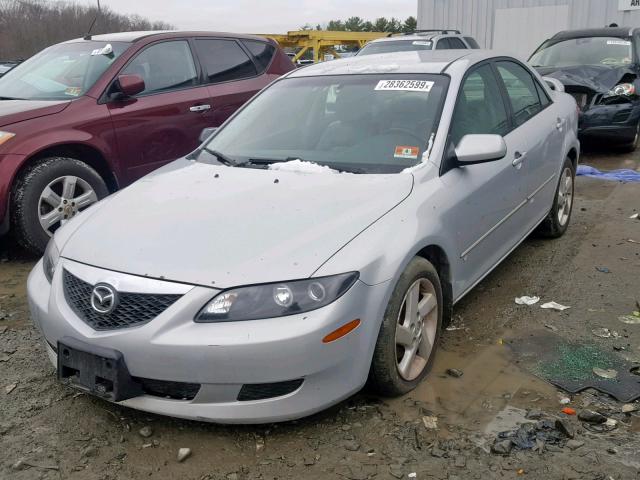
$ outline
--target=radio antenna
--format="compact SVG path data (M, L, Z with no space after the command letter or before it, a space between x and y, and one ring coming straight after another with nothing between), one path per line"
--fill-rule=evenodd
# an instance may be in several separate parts
M97 20L101 13L100 2L100 0L97 0L97 11L95 16L89 28L87 33L84 38L84 40L91 40L91 32L97 21Z

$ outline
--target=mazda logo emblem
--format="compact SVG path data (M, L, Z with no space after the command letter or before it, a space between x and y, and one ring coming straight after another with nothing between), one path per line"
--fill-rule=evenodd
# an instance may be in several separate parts
M94 311L104 315L111 313L116 308L118 299L116 290L110 285L102 283L94 286L91 296L91 305Z

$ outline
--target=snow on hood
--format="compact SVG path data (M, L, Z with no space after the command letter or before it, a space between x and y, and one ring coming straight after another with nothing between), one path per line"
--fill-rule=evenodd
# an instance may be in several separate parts
M338 171L333 169L328 166L297 159L289 161L270 164L268 168L269 170L294 172L311 174L320 173L341 173Z
M114 271L218 288L303 278L310 276L338 250L403 201L413 190L413 174L366 175L346 175L301 174L296 171L276 171L210 165L181 159L163 167L96 205L69 228L64 227L56 239L61 242L61 255L72 260Z
M536 67L541 75L557 79L567 87L583 87L598 93L606 93L616 86L625 75L632 75L637 78L638 73L629 66L623 66L619 67L602 65L582 65L578 66L556 67Z

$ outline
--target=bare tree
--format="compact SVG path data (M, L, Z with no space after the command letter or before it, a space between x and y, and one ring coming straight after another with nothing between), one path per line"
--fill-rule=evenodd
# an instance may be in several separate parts
M85 36L91 24L98 14L97 6L80 5L71 1L49 2L42 0L0 0L0 60L8 60L26 58L50 45L71 39ZM92 31L93 34L127 31L148 30L166 30L175 29L172 25L162 22L153 22L137 15L124 15L116 13L103 6Z

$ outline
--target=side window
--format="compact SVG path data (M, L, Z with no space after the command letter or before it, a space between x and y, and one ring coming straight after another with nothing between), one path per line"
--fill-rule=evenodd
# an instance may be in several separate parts
M480 47L476 40L472 37L464 37L465 41L466 41L470 48L475 49L480 49Z
M248 40L243 40L242 42L251 53L260 69L258 73L261 73L265 71L271 62L276 48L272 45L264 42Z
M185 88L197 84L197 74L195 64L187 41L180 40L159 43L150 46L137 55L129 65L122 70L122 74L135 74L141 76L145 82L145 89L140 95L155 93Z
M450 48L455 49L467 49L466 45L458 38L454 37L452 37L447 40L449 40Z
M442 38L437 42L435 50L446 49L451 49L448 38Z
M203 39L197 39L196 44L197 52L209 83L216 83L240 79L255 76L257 73L254 63L236 42L235 40Z
M542 107L533 77L521 66L512 62L503 61L495 63L505 86L511 103L515 122L517 126L521 125L541 111Z
M467 134L494 134L505 135L509 130L508 116L503 99L496 78L490 65L486 64L479 67L467 76L459 94L452 121L451 132L451 138L455 145Z
M539 82L535 81L535 85L538 92L539 99L541 104L543 108L550 104L552 102L551 101L548 95L544 89L539 83Z

